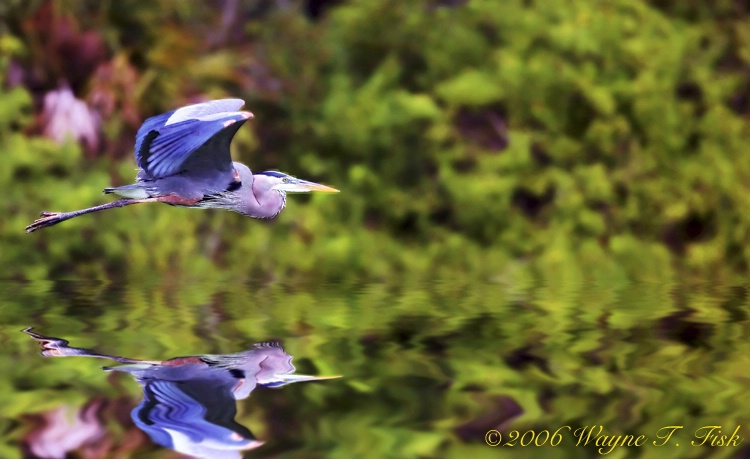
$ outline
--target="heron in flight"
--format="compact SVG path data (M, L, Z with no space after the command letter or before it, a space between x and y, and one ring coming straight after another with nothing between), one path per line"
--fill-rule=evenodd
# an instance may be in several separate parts
M103 189L106 194L113 193L124 197L110 203L70 212L42 212L41 217L25 228L27 233L41 229L84 214L140 203L160 202L175 206L198 208L219 208L226 209L254 218L274 218L286 205L286 192L339 192L333 188L296 178L277 171L254 173L244 164L231 161L230 144L235 134L243 123L254 116L249 112L239 110L245 103L239 99L222 99L187 106L147 119L136 133L135 156L139 169L134 184Z

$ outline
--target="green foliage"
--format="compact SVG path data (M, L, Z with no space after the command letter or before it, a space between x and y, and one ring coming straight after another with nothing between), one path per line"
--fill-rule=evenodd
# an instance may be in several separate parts
M320 278L329 280L429 278L444 271L434 257L474 279L500 276L502 262L489 269L490 260L566 258L575 264L612 261L625 276L641 277L643 261L658 252L656 273L669 273L670 266L695 272L745 272L749 255L744 244L750 223L742 209L750 168L739 156L748 139L748 124L730 103L742 89L741 69L724 66L727 54L742 51L742 25L728 29L708 19L689 22L641 2L613 1L600 4L582 0L539 6L516 0L497 8L492 2L472 2L457 8L437 7L428 2L358 2L331 8L322 20L310 21L293 8L240 12L256 16L245 25L248 42L234 42L208 30L221 19L202 5L172 11L111 4L79 20L79 27L103 24L118 67L134 69L136 104L151 113L175 107L195 90L217 98L230 88L247 100L257 119L237 136L235 155L258 169L271 167L327 181L344 191L339 196L293 197L288 211L270 226L217 212L196 213L178 209L129 209L75 220L53 230L25 238L18 230L40 209L68 209L92 205L101 187L132 181L131 139L117 123L117 112L106 121L107 132L118 133L117 165L102 160L84 162L73 146L58 148L21 134L30 127L28 95L18 86L1 92L5 190L11 194L2 233L15 249L2 255L9 276L70 273L120 278L154 269L200 275L217 268L237 276ZM19 38L4 34L2 44L10 56L28 54ZM85 3L71 2L56 9L64 17L75 18ZM140 41L130 42L129 29L144 31ZM595 242L602 246L594 255L588 248ZM28 257L30 247L45 257Z

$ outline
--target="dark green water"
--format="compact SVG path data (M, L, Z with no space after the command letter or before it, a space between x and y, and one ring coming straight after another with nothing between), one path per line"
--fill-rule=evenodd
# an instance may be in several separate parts
M56 455L114 457L174 457L180 455L152 442L133 422L129 413L142 399L142 388L130 375L102 371L111 361L87 357L42 358L38 344L20 330L32 325L37 333L68 339L71 346L89 348L105 354L160 361L179 356L238 353L258 342L279 341L301 374L344 376L336 380L296 383L279 388L256 388L248 398L237 401L237 421L264 444L242 454L249 457L601 457L595 435L618 436L598 440L619 443L606 457L745 457L750 454L750 404L746 396L750 358L747 286L693 284L686 282L631 283L625 280L586 282L515 279L511 275L492 284L445 280L409 286L369 284L343 286L224 280L212 284L191 280L146 278L121 284L74 280L0 283L1 354L1 456ZM667 441L668 426L680 426Z

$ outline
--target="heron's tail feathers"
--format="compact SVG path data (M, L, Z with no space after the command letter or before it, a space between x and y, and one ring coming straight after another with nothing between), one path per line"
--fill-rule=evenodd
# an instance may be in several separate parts
M113 371L128 372L141 371L149 369L155 366L153 363L135 363L131 364L127 364L111 366L103 366L102 369L106 371Z
M132 184L123 186L104 188L104 194L112 194L112 193L128 198L137 199L141 199L148 198L149 196L145 188L140 184Z

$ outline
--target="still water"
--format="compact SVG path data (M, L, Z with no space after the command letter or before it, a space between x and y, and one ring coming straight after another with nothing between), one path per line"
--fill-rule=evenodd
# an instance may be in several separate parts
M193 280L143 279L122 283L68 280L0 283L2 393L0 456L137 458L216 457L577 457L742 458L750 455L750 403L746 397L750 364L748 286L718 286L675 281L636 283L621 280L574 283L506 279L490 284L444 280L409 286L381 284L311 285L225 280L212 285ZM339 377L314 380L312 376Z

